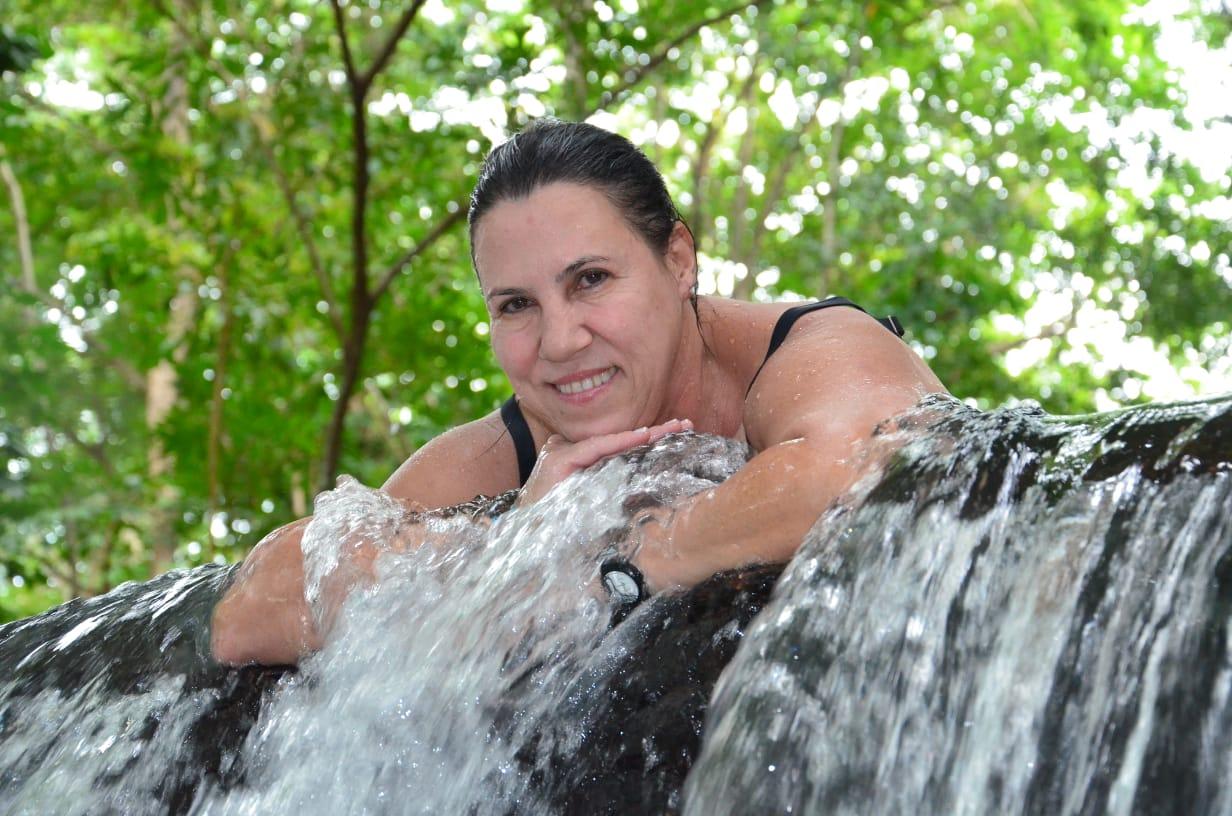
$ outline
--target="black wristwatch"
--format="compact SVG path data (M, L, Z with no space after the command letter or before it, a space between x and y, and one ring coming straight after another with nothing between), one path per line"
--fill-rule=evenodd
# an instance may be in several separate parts
M620 557L613 557L602 562L600 569L602 583L612 601L618 606L632 608L644 600L647 596L644 577L641 571L628 560Z

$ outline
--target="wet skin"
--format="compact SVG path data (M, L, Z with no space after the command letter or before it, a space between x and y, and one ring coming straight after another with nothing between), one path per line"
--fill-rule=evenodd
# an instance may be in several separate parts
M866 444L876 425L944 387L909 347L865 314L850 308L827 309L803 317L754 381L775 321L789 304L751 304L719 298L700 298L696 319L688 298L695 280L693 237L678 223L662 256L645 243L600 191L575 185L553 184L492 208L476 228L475 259L491 323L492 350L510 380L541 454L519 504L535 502L570 474L610 455L684 428L747 439L757 455L731 479L637 525L641 545L636 559L652 589L692 585L717 571L750 563L787 561L819 514L887 451ZM271 534L254 550L214 617L214 652L224 662L289 663L321 643L303 599L299 523ZM392 475L382 489L419 506L440 507L518 487L517 459L499 416L495 413L445 433L419 450Z
M524 413L571 442L678 419L683 396L696 388L695 372L682 364L698 357L695 340L686 333L694 275L691 241L685 230L673 235L665 256L660 257L625 221L607 197L588 187L553 183L524 198L500 202L483 218L476 231L474 259L491 320L491 343L495 357L510 381Z

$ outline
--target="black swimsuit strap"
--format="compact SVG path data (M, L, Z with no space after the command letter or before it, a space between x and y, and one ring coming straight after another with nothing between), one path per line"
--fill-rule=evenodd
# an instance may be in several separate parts
M525 485L534 467L538 454L531 430L514 396L501 405L500 416L512 439L518 461L520 485ZM861 307L845 298L834 296L818 302L808 303L793 307L785 311L775 324L766 356L754 377L754 382L767 361L783 343L795 322L805 314L821 309L836 306L847 306L864 311ZM904 330L895 317L877 318L882 325L899 337L903 336ZM749 391L753 388L750 382Z
M526 484L534 467L538 455L532 433L515 397L510 397L501 407L500 412L501 418L512 439L517 457L519 470L520 486Z
M767 353L749 385L747 393L751 392L752 385L770 358L779 348L798 319L811 312L835 306L845 306L857 309L867 314L863 308L843 297L831 296L821 301L803 304L788 309L778 319L773 329ZM904 329L894 316L875 319L898 337L903 337Z

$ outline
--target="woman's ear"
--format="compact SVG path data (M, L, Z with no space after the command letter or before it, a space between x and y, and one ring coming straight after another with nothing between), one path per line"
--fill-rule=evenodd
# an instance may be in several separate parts
M669 239L665 259L669 270L676 280L682 298L687 299L692 295L697 279L696 250L692 233L683 221L677 219Z

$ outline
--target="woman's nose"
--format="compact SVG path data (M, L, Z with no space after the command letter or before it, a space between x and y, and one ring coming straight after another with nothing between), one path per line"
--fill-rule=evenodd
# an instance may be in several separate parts
M572 309L564 308L556 310L543 309L542 326L540 342L540 358L552 362L565 362L591 343L591 335L580 316Z

